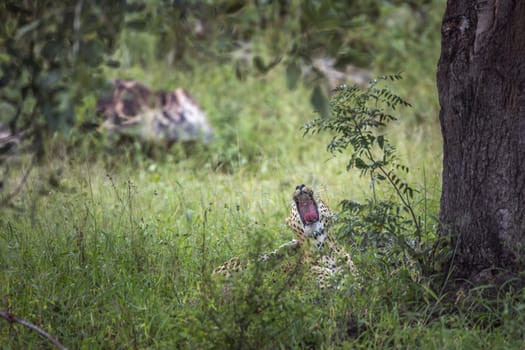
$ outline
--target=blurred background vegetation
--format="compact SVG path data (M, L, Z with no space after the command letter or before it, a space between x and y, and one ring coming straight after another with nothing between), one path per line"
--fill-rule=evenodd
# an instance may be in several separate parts
M59 3L52 1L38 1L4 2L0 8L2 18L6 19L1 28L2 48L0 52L2 112L0 122L14 133L29 130L39 151L46 147L41 142L44 133L59 131L66 135L98 122L94 113L94 101L101 96L104 87L111 78L124 77L144 80L155 88L172 89L178 84L198 94L191 77L211 68L224 70L225 80L276 79L269 72L276 69L286 76L286 85L291 91L301 84L312 90L311 100L317 110L325 110L327 90L345 82L366 82L377 73L405 72L406 86L413 87L406 98L415 102L414 124L427 123L436 119L433 71L438 51L439 29L442 1L357 1L350 5L335 1L129 1L103 2L78 0ZM154 74L160 74L163 79L157 79Z
M425 141L423 147L438 156L440 140L437 125L437 101L434 74L439 49L440 25L443 1L357 1L350 4L332 1L117 1L112 3L79 0L61 1L28 1L0 3L0 12L5 20L1 26L0 67L0 124L3 137L1 159L5 169L2 180L5 200L18 190L16 172L11 164L25 160L28 165L45 162L48 154L56 161L64 157L100 159L116 164L122 160L112 155L124 153L135 160L168 155L172 159L198 161L215 170L232 171L235 167L257 170L270 164L306 158L304 150L315 150L317 156L326 143L301 142L301 126L313 118L315 111L327 114L329 91L341 83L366 85L369 80L378 75L402 72L404 79L395 90L415 107L405 111L397 133L400 138L418 138ZM214 142L208 147L178 145L168 150L137 141L120 145L101 127L102 119L95 112L97 100L108 91L108 83L115 78L136 79L155 89L172 90L181 86L189 91L208 114L215 134ZM51 183L57 184L57 168L46 176ZM407 158L415 156L411 149L406 149ZM16 143L16 158L11 156Z
M271 1L211 1L153 0L147 1L21 0L0 2L0 160L1 168L0 219L0 307L49 331L70 348L407 348L523 348L523 300L503 294L492 304L472 296L459 302L441 288L447 277L438 265L430 267L412 259L395 237L409 243L416 224L433 244L440 196L441 148L435 73L440 46L440 26L445 0ZM248 272L225 289L209 277L214 267L234 256L250 258L290 240L293 236L283 224L294 187L302 183L310 185L337 211L343 209L337 237L348 247L365 281L360 288L325 293L300 275L280 278ZM403 79L386 85L412 105L391 111L398 119L378 130L389 138L400 162L410 169L403 177L415 194L411 202L416 223L411 221L392 188L371 185L371 179L346 169L349 158L325 152L333 136L330 132L305 135L304 125L329 112L332 89L341 84L367 86L369 80L381 75L401 73ZM97 102L113 79L137 79L153 89L171 91L180 86L189 91L207 114L215 134L211 143L146 144L138 139L113 138L101 127L102 118L95 113ZM0 320L0 339L5 348L45 348L46 340L26 329Z

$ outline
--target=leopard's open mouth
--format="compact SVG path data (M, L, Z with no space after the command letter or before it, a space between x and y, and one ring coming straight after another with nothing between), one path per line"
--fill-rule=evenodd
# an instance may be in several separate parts
M305 225L313 223L319 220L319 216L317 206L315 202L308 193L301 192L296 196L295 201L301 220Z

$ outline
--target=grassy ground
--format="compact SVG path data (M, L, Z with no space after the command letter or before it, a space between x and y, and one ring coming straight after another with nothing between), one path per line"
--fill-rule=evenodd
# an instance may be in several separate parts
M208 112L217 136L210 148L177 146L167 154L157 149L154 157L143 156L139 148L132 146L110 149L94 157L87 154L91 149L102 149L97 138L80 144L75 151L65 152L62 138L50 141L52 151L46 163L33 171L23 192L16 198L16 208L4 209L0 215L0 310L7 310L47 330L71 349L116 348L414 348L437 349L524 348L522 304L521 297L503 294L493 303L476 300L448 312L440 311L445 298L433 287L431 278L411 275L411 267L388 266L388 259L350 247L364 280L358 288L323 292L298 272L293 282L276 276L269 278L256 269L225 286L210 276L213 268L233 256L249 257L274 248L294 237L284 224L293 188L300 183L311 184L334 209L343 198L364 201L372 195L367 180L345 170L346 156L333 157L325 151L330 135L303 136L301 126L315 117L309 102L309 88L288 91L283 72L279 69L260 79L250 78L245 82L236 81L230 68L215 66L189 72L161 69L122 68L115 76L139 78L154 88L187 87ZM419 208L427 217L437 216L440 190L441 149L433 73L422 74L428 68L414 62L406 80L390 86L417 107L399 111L401 118L386 131L398 147L398 154L411 170L406 178L421 190ZM50 347L47 341L28 329L0 320L0 342L5 349ZM59 179L59 187L48 184L51 174Z

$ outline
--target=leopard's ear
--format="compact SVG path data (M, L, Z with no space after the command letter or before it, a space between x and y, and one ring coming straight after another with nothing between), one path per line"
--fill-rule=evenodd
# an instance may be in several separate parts
M318 208L321 212L322 210L323 215L329 217L335 216L334 215L330 208L319 198L318 200L317 198Z

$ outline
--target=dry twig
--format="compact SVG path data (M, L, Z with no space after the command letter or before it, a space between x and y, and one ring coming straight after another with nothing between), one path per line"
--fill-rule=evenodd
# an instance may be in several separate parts
M46 338L52 343L60 350L67 350L67 348L61 344L58 340L48 333L39 327L8 312L0 311L0 317L6 320L11 323L18 323L22 325L35 331L41 335Z

